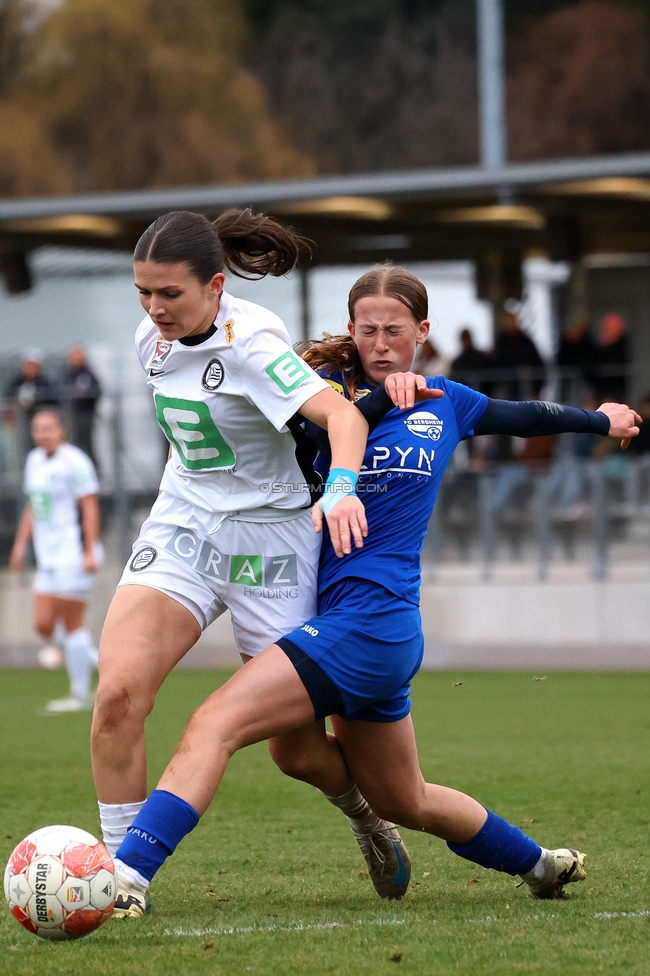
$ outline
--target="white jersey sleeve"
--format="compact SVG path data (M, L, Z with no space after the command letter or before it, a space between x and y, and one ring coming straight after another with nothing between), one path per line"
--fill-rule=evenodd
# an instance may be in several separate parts
M72 493L76 499L99 492L99 484L95 468L91 460L85 453L80 450L75 448L70 453L70 480Z
M273 425L279 431L283 430L287 421L296 414L307 400L323 390L328 389L328 384L305 362L293 350L286 340L284 326L276 329L266 329L242 338L237 345L239 379L247 397Z
M142 368L146 371L155 351L157 340L161 338L157 329L151 318L147 314L136 330L135 337L135 349Z

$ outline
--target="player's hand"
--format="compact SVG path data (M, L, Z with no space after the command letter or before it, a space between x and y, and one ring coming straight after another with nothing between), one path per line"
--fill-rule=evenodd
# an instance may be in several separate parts
M352 494L337 503L331 511L327 519L330 536L335 553L339 558L351 552L351 541L354 540L355 548L363 548L363 540L368 534L368 529L364 506L357 496ZM312 522L317 533L322 531L323 516L320 501L312 508Z
M412 409L416 402L441 398L444 394L443 390L427 388L426 377L411 372L389 374L384 381L386 391L396 406L403 410Z
M84 553L83 557L82 566L84 572L89 573L96 573L98 568L96 559L94 553Z
M21 547L14 547L11 552L9 559L9 567L12 572L22 572L24 564L25 549Z
M597 410L607 415L610 421L609 437L616 438L621 438L621 448L624 449L628 447L632 438L639 435L639 426L643 421L641 416L634 410L625 404L613 403L603 403Z

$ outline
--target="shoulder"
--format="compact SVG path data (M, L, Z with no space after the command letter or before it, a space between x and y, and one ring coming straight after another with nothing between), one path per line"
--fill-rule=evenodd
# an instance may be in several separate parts
M479 405L487 404L487 397L483 394L464 384L442 377L433 377L431 383L428 379L428 387L442 389L455 410L467 410Z
M341 372L340 370L330 371L323 367L315 371L319 376L326 381L326 383L341 395L345 396L345 389Z
M291 346L291 339L284 323L279 316L262 306L224 293L219 318L224 329L229 323L231 337L227 336L228 342L234 346L249 345L263 339L265 335L272 334L287 344Z
M43 459L44 453L42 448L34 448L28 452L25 464L26 472L33 468Z
M149 349L154 347L159 333L155 324L151 318L147 315L140 323L135 332L135 345L138 355L142 360L142 354L147 352Z
M64 443L59 449L61 458L66 464L72 468L77 469L81 468L86 469L92 467L92 462L88 455L76 446L69 443Z

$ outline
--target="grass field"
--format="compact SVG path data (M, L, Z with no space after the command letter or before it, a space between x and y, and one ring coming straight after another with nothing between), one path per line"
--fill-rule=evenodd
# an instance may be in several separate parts
M414 685L414 711L423 769L428 778L467 791L548 846L577 845L589 853L589 877L562 902L535 902L507 876L488 872L452 855L438 839L405 831L413 862L412 888L400 904L378 900L344 819L311 789L284 778L272 765L262 744L236 755L213 807L155 880L153 916L141 922L113 920L82 942L53 944L34 939L3 909L0 915L0 972L14 974L123 974L257 976L300 974L519 974L649 973L650 969L650 892L648 888L650 801L650 674L549 675L543 682L528 674L448 674L420 674ZM89 715L43 716L37 707L65 689L62 673L4 671L0 673L1 851L3 865L14 845L29 831L50 823L71 823L97 833L97 816L88 759ZM168 678L149 723L152 786L168 758L190 711L227 675L215 672L180 672Z

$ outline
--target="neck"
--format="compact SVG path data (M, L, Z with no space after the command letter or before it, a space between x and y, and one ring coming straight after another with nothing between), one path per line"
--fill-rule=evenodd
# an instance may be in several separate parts
M220 305L220 297L218 297L212 309L206 316L200 325L186 336L187 337L201 335L207 332L214 323L219 311Z

